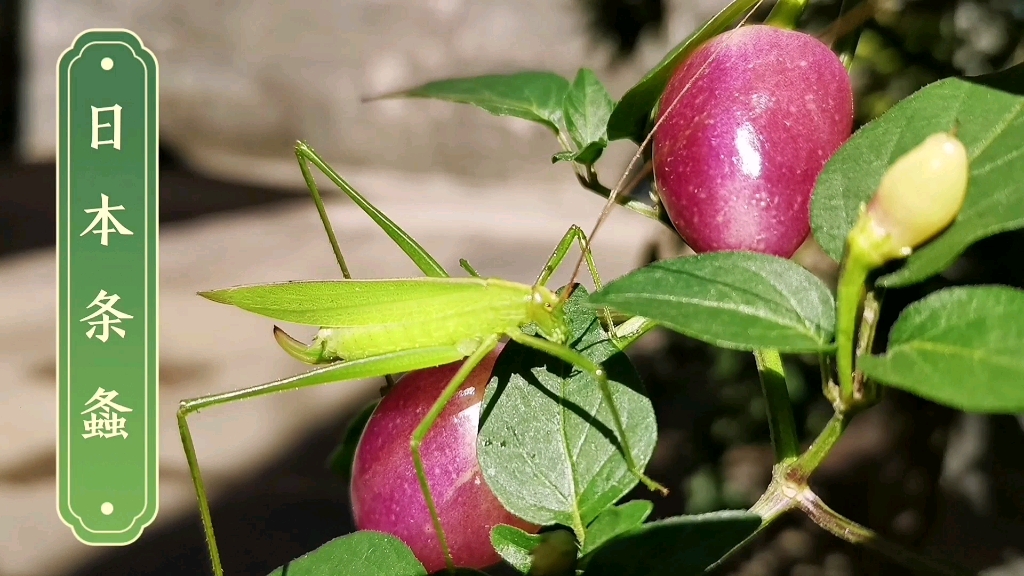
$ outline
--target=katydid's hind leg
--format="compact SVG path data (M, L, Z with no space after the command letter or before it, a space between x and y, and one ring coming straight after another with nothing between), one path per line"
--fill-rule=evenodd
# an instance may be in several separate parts
M304 153L306 149L305 144L299 142L295 149L296 157L305 182L315 204L321 220L329 239L331 246L344 278L351 279L351 275L348 269L332 225L327 214L317 185L314 178L309 169L308 157Z
M186 419L187 413L183 413L186 403L182 402L177 413L178 427L189 470L195 489L200 511L200 515L214 576L223 576L223 570L213 528L208 499L198 463L192 438Z
M635 476L647 487L664 495L668 495L668 489L647 476L641 471L635 462L621 416L613 400L609 381L605 369L576 351L564 345L549 341L544 339L513 331L508 334L511 339L519 343L558 358L579 368L591 374L598 382L602 396L609 408L619 441L619 447L629 470Z
M416 428L410 441L410 447L418 480L422 491L449 570L454 570L454 564L430 487L421 455L421 445L445 408L472 372L480 363L498 345L499 335L494 335L483 340L472 354L468 356L460 368L431 407L426 416Z
M336 254L340 261L340 251L325 213L315 182L308 168L308 163L313 164L367 214L403 251L427 277L449 277L448 273L441 266L429 253L408 234L372 204L349 184L311 148L303 142L296 143L295 151L308 186L320 211Z
M343 381L376 377L450 363L463 358L464 354L454 347L436 347L394 353L352 362L342 362L319 368L303 374L239 390L216 394L181 401L177 414L177 421L183 447L199 505L201 518L213 569L214 576L224 576L214 533L207 494L197 459L193 441L187 421L187 416L209 407L226 404L275 393L307 387Z

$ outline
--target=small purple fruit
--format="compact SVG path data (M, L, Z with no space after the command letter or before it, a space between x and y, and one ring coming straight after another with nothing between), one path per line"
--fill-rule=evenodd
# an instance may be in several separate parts
M431 573L445 568L445 559L417 478L410 450L410 440L414 430L462 364L457 363L413 372L402 377L380 403L369 420L358 445L353 465L351 492L355 523L359 529L389 533L402 540ZM490 531L496 524L508 524L533 533L540 529L517 518L504 508L483 479L476 453L479 418L485 390L500 349L483 360L445 409L421 446L424 467L455 564L460 567L482 569L501 561L490 541Z
M719 35L697 49L673 75L659 103L659 118L680 93L684 92L652 138L654 173L661 200L678 233L697 252L744 250L791 257L807 236L810 228L810 201L816 181L826 162L851 134L853 117L852 82L838 57L822 42L804 33L755 24Z

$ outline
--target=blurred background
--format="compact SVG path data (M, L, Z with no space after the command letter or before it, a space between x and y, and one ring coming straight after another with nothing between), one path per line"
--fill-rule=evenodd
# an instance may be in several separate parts
M70 576L209 573L198 515L173 421L177 400L296 374L301 367L279 352L264 321L197 299L196 290L260 281L339 276L290 150L296 139L304 139L450 269L464 256L484 273L529 282L561 234L572 222L588 226L600 211L602 200L579 189L567 167L548 162L557 145L543 128L458 105L425 101L359 102L362 98L445 77L546 68L570 77L579 66L592 67L616 99L686 34L728 3L724 0L373 0L264 2L164 0L1 0L0 10L0 294L0 576ZM54 503L54 70L59 54L89 27L126 27L136 32L159 59L161 79L161 509L157 520L133 546L91 549L77 542L56 515ZM1024 420L961 414L902 394L889 393L881 404L859 418L812 483L832 507L897 541L994 575L1024 574ZM292 393L206 413L191 419L227 573L259 575L352 529L346 488L323 465L352 415L376 394L380 382L362 382ZM649 473L675 489L669 498L656 501L656 516L749 506L768 483L772 456L753 359L666 333L653 333L633 353L657 410L661 432ZM941 77L995 71L1023 60L1024 0L878 0L853 67L859 122L867 122L916 89ZM835 576L904 573L871 553L847 546L796 516L781 521L718 573L741 575ZM924 286L887 293L882 335L904 304L939 286L970 282L999 282L1024 288L1024 234L1009 233L981 242L947 273ZM417 271L370 221L346 201L334 197L327 205L356 277L413 276ZM661 226L619 210L594 245L605 278L613 278L681 247ZM810 439L829 416L813 359L789 358L798 419ZM812 0L803 28L822 32L840 11L840 0ZM598 165L606 182L617 178L633 149L615 144ZM830 282L835 267L808 245L800 260Z

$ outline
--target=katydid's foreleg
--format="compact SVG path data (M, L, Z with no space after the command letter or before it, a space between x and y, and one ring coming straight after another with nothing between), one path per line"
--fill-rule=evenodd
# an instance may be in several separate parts
M462 359L466 355L453 346L445 346L408 350L350 362L341 362L313 370L303 374L239 390L181 401L177 414L178 426L190 473L195 488L205 535L215 576L224 576L214 534L207 495L200 471L192 438L187 421L187 416L204 408L236 402L269 394L329 383L368 378L438 366Z
M305 146L302 142L296 146L295 152L297 160L305 182L315 204L321 220L329 239L331 246L344 278L351 279L351 275L348 269L332 225L328 216L316 183L314 178L309 169L309 162L304 154Z
M496 348L499 340L499 335L492 335L483 340L472 354L468 357L431 407L426 416L416 428L410 442L410 447L417 476L449 570L453 572L455 568L426 474L421 455L421 447L422 443L447 405L473 371L488 354Z
M602 285L589 245L586 235L577 225L572 225L564 235L544 266L535 283L537 285L545 285L549 278L558 268L564 260L574 241L578 242L597 290L601 289Z
M573 243L577 242L583 255L594 284L596 290L600 290L603 286L590 248L589 241L584 231L576 225L572 225L562 238L545 265L537 279L536 284L545 285L549 278L564 260ZM619 345L610 309L602 309L600 313L606 329L614 342Z
M618 437L620 448L629 470L633 474L647 487L664 495L668 494L668 489L646 476L639 468L635 462L621 416L614 402L611 392L610 383L604 368L571 348L548 340L513 331L508 334L509 338L521 344L535 349L553 356L579 368L591 374L597 381L604 400L608 405Z
M403 251L427 277L449 277L449 275L431 255L407 233L385 215L350 185L311 148L303 142L298 142L294 148L307 185L313 197L332 244L336 256L345 271L345 265L332 228L327 217L318 189L307 164L313 164L364 211ZM349 277L346 271L345 278Z

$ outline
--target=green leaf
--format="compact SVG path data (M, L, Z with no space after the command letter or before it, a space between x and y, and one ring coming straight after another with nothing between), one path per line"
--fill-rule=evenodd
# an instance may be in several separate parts
M494 548L505 561L524 574L528 573L532 562L531 553L543 540L543 536L529 534L517 528L506 525L496 525L491 532L491 541Z
M585 555L593 551L612 538L636 528L643 523L653 510L653 503L645 500L636 500L607 509L598 516L586 529L586 538L580 554Z
M537 525L560 524L571 528L582 539L585 526L637 484L637 477L628 471L611 415L597 382L589 374L533 349L509 341L498 360L486 393L478 443L478 458L486 482L505 507L516 516ZM610 341L593 312L582 305L587 291L578 286L564 307L570 331L569 345L592 361L602 363L608 374L614 401L624 425L634 460L643 468L653 452L657 431L653 407L644 395L640 379L628 358Z
M573 151L564 151L556 153L552 157L552 164L556 163L560 161L571 162L575 160L577 156L577 153Z
M731 28L741 18L762 0L736 0L675 47L635 85L624 95L615 107L607 124L608 140L630 139L638 143L642 142L646 136L648 121L670 79L675 71L698 47L711 38Z
M885 171L896 159L934 133L959 127L957 135L967 148L971 162L970 183L964 206L955 222L937 238L915 251L900 269L880 279L880 285L895 287L917 283L945 270L974 242L997 233L1024 227L1024 98L962 79L952 78L933 83L899 103L886 113L857 132L831 159L818 180L812 203L812 227L816 240L833 259L840 260L847 235L859 216L860 206L872 198Z
M748 351L770 348L789 353L826 351L831 349L835 318L833 297L824 284L812 274L792 261L768 255L746 252L717 252L663 261L644 267L610 283L589 299L594 307L609 307L626 314L642 316L680 333L722 347Z
M886 355L862 357L857 366L875 380L947 406L966 411L992 413L1024 413L1024 291L1002 286L952 287L938 291L906 308L891 330Z
M352 468L357 448L363 432L370 417L380 401L374 400L359 411L349 424L342 439L328 458L327 465L329 469L340 477L343 481L348 482L351 478Z
M426 570L405 544L393 536L373 531L359 531L332 540L313 551L290 562L272 572L269 576L335 576L342 573L348 576L427 576Z
M645 524L641 527L611 540L594 552L582 576L678 576L699 575L748 537L761 525L760 516L740 511L726 511L694 516L679 516Z
M554 154L552 158L552 164L561 161L578 162L585 165L591 165L599 159L607 146L607 140L600 142L593 142L577 152L565 151Z
M563 103L563 112L566 128L577 149L581 151L597 143L602 148L607 145L607 123L615 103L592 70L580 69L572 85L566 94Z
M474 105L498 116L510 116L541 123L557 133L562 115L562 104L569 87L569 81L555 73L530 71L506 75L491 75L443 80L432 82L398 93L386 95L379 98L411 97L430 98Z

